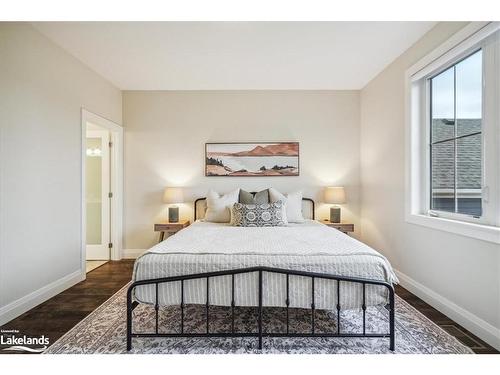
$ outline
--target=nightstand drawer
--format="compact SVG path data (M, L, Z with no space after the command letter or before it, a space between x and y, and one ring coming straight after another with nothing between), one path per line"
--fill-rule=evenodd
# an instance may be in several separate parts
M185 228L190 225L190 221L188 220L184 220L175 223L167 222L154 224L154 231L156 232L160 232L159 238L159 242L163 241L165 237L165 233L168 233L170 235L175 233L184 228Z
M322 221L322 223L328 226L328 227L336 229L345 233L354 232L354 224L350 223L333 223L329 221Z
M159 231L175 232L183 228L189 226L182 223L162 223L160 224L155 224L154 227L154 231L160 232Z
M348 232L353 232L354 230L354 225L352 224L337 225L333 224L328 224L329 227L334 228L341 231Z

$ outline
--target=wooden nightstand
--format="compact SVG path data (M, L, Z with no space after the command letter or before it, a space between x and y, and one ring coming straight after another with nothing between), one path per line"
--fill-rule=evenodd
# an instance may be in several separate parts
M332 228L334 228L346 234L347 234L350 232L354 232L354 224L346 223L333 223L328 220L323 220L322 223Z
M170 235L174 234L180 230L190 225L190 221L188 220L180 220L179 222L173 223L168 222L156 224L154 224L154 231L156 232L160 232L159 238L159 242L162 242L164 240L165 232L166 232Z

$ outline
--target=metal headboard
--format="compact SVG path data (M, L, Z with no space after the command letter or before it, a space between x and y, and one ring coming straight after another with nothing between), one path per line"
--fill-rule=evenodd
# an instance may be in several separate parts
M315 203L313 199L309 198L302 198L302 201L305 202L310 203L311 211L311 215L307 217L309 217L313 219L311 220L315 220ZM206 197L203 197L196 199L194 203L194 220L196 220L200 217L197 216L198 212L198 206L200 202L206 201ZM257 193L255 192L251 192L251 194L255 195Z

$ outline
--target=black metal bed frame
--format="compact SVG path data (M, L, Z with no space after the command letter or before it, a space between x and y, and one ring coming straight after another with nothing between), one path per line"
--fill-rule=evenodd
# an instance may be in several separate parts
M146 338L159 337L258 337L258 348L262 350L262 343L263 337L350 337L389 338L389 349L394 352L395 346L395 295L393 286L387 282L354 277L347 277L327 274L266 267L252 267L239 269L160 278L136 281L132 283L127 292L127 351L132 350L132 338L142 337ZM286 298L284 302L286 307L286 332L264 332L262 323L263 303L263 273L273 273L286 275ZM257 332L236 332L234 323L235 315L235 275L245 274L248 273L258 273L258 303ZM290 276L311 277L311 332L297 333L289 331L289 310L290 306L289 289L289 282ZM210 332L210 278L231 276L231 332ZM204 333L185 332L184 327L185 304L184 285L185 280L206 279L206 300L205 307L206 325ZM315 279L336 280L336 309L337 315L336 332L316 332L315 328ZM158 321L159 304L158 291L160 284L180 281L180 332L174 333L160 333ZM389 302L386 306L389 313L389 333L366 333L366 285L374 285L387 288L389 296ZM354 283L362 285L362 315L363 323L362 332L356 333L341 332L341 308L340 287L341 283ZM134 333L132 325L133 321L133 310L138 306L139 302L133 300L133 291L137 286L155 285L155 331L151 333ZM201 198L195 201L195 220L196 218L196 203L205 198ZM304 198L312 203L314 219L314 201Z

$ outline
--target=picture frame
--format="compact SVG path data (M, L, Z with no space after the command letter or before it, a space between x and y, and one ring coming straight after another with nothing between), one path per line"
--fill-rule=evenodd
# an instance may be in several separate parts
M300 175L300 169L299 142L229 142L205 143L205 176L210 177L291 177Z

